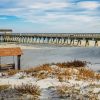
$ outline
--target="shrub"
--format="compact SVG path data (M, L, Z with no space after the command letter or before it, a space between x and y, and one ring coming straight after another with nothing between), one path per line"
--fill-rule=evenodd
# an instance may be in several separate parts
M42 71L46 71L51 72L52 70L52 68L48 65L50 64L44 64L38 67L35 67L34 70L35 72Z
M91 79L95 78L95 74L94 71L87 69L82 68L82 69L79 70L79 75L83 77L83 78L90 79L91 77Z
M62 75L58 74L57 76L57 80L58 78L59 82L63 82L64 81L63 77L64 78Z
M86 65L86 61L74 60L75 61L61 63L57 63L56 65L62 68L66 68L66 67L70 68L71 67L85 67Z
M38 72L32 73L32 76L39 79L44 79L48 77L48 72L42 71Z
M99 73L95 75L95 78L98 80L100 80L100 73Z
M72 86L60 85L62 86L57 86L55 90L58 96L62 98L66 98L64 99L68 100L66 99L71 100L81 100L81 97L79 97L83 95L80 95L80 89L76 89L74 88L76 87ZM83 100L83 99L82 98L82 100Z
M14 75L20 71L16 70L10 69L12 70L8 70L7 74L10 76Z
M30 94L34 96L40 96L41 92L40 88L38 87L40 86L29 84L23 84L19 86L15 86L14 89L24 94Z
M86 65L86 61L75 60L71 62L68 62L69 67L70 66L77 67L85 67Z
M39 66L38 66L34 68L31 68L27 70L25 70L23 71L27 73L27 74L35 72L44 71L46 71L51 72L52 70L52 68L48 65L50 64L44 64Z
M27 74L28 74L32 73L34 70L34 68L31 68L23 71Z
M57 77L60 82L65 81L71 79L71 74L68 69L67 70L63 70L65 71L58 73L60 74L56 74Z
M65 85L60 85L62 86L56 86L56 91L59 96L60 97L64 98L64 97L68 96L69 93L67 92L70 92L71 87L69 87Z

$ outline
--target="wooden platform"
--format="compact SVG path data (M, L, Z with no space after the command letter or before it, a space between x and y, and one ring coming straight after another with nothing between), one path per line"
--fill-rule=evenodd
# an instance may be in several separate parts
M13 63L9 64L0 64L0 70L6 70L11 69L15 69L15 64Z

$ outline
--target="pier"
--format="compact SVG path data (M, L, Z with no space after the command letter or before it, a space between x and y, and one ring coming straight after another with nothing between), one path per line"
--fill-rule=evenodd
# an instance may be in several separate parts
M8 30L9 32L6 31L5 33L3 29L3 32L0 33L0 42L11 42L30 44L40 43L43 44L41 43L46 44L55 44L59 45L72 46L100 46L99 43L100 45L99 41L100 43L100 33L12 33L11 30Z

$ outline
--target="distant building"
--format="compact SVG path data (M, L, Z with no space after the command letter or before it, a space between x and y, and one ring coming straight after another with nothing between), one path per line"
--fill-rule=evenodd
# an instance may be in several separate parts
M12 29L0 29L0 33L4 33L7 34L12 33Z

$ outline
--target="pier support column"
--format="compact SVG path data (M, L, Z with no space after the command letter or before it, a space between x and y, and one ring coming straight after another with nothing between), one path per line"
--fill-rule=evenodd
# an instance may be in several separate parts
M78 46L82 45L81 44L81 40L78 40L77 45Z
M70 43L71 46L73 41L73 40L71 38Z
M33 38L29 37L29 43L32 43L32 39Z
M61 43L60 42L60 38L57 38L57 44Z
M63 38L60 39L60 44L63 44Z
M69 39L65 40L67 41L67 46L69 42L68 43Z
M55 41L56 44L58 44L58 38L56 38Z
M50 45L52 42L52 38L50 38L49 41Z
M41 43L45 43L46 38L44 37L42 37L43 42Z
M72 39L72 43L70 44L74 45L74 39Z
M49 43L50 39L51 38L47 38L47 43Z
M63 45L64 43L65 45L66 40L64 37Z
M95 44L95 46L98 46L98 41L96 39Z
M86 40L85 46L89 46L89 42L90 41Z
M32 43L34 43L34 37L32 37Z
M41 39L39 36L38 41L40 44Z
M35 39L35 43L37 43L38 38L36 36Z
M55 38L53 38L53 44L55 44Z

